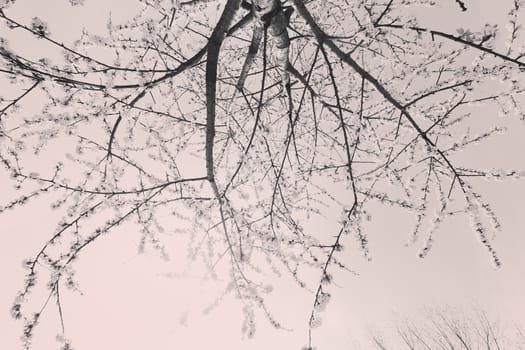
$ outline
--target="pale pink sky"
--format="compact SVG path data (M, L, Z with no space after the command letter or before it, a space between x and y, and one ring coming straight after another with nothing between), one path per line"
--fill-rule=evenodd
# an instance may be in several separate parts
M429 306L451 305L467 309L478 306L494 318L498 318L506 324L514 322L525 326L525 238L523 214L525 210L525 180L494 182L480 180L476 186L500 217L503 227L494 244L504 265L499 269L494 269L489 256L470 228L466 218L459 217L447 222L438 233L433 250L424 260L417 257L420 245L405 247L411 219L407 213L400 213L393 209L381 207L368 227L372 261L366 262L359 252L350 250L352 266L359 276L337 272L337 288L332 288L332 300L323 316L323 326L314 332L315 342L319 349L349 349L357 342L363 342L370 324L389 328L395 313L410 316ZM241 339L241 305L229 295L211 312L203 317L202 312L220 293L224 287L220 281L203 280L196 270L183 278L167 277L178 260L166 262L150 253L137 255L138 236L130 234L134 228L128 224L84 252L76 265L77 276L83 295L65 292L63 298L66 331L76 350L99 349L162 349L169 348L202 349L213 347L221 349L298 349L307 342L307 322L314 296L285 280L276 281L273 295L267 302L283 325L294 331L275 331L260 315L255 339ZM39 199L21 209L0 215L0 232L4 238L0 251L0 263L3 277L0 293L0 349L22 350L19 340L22 325L12 320L9 313L12 301L23 282L22 260L34 255L53 229L61 214L48 209L48 200ZM25 22L36 14L48 19L53 30L65 40L83 25L104 27L110 3L86 0L86 7L69 7L65 1L19 1L9 10L11 15ZM497 23L508 10L509 1L466 1L470 11L463 13L457 10L453 0L442 0L442 8L419 12L418 17L447 29L479 27L486 23ZM470 163L491 164L496 168L525 168L525 126L517 120L504 120L509 127L508 133L465 154ZM34 349L41 350L56 348L54 337L60 331L55 309L49 308L35 334ZM0 189L3 201L14 194L6 173L0 172ZM120 6L113 5L113 17L125 16L122 4L128 2L120 1ZM337 230L334 222L318 222L319 228ZM25 49L34 53L40 48L32 46ZM480 119L491 112L480 110ZM23 47L25 42L17 42L11 46Z

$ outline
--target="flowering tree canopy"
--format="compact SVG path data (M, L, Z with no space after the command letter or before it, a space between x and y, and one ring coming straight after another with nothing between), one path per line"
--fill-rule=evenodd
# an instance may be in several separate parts
M4 87L0 101L0 161L19 191L18 198L2 198L1 211L23 205L35 197L54 194L52 206L65 214L36 255L25 262L28 271L24 285L12 308L13 317L25 319L24 339L28 344L43 309L33 314L23 306L35 286L44 282L62 317L59 288L76 288L74 262L84 250L125 222L133 222L142 238L141 249L149 245L165 255L162 237L166 229L178 233L185 244L189 264L203 263L214 276L218 263L227 265L228 291L235 294L251 309L261 309L275 327L281 327L263 301L271 289L261 276L271 273L290 277L313 294L308 347L313 347L312 330L319 322L319 314L330 298L329 288L333 270L346 269L344 245L358 244L366 258L369 254L364 222L372 218L369 206L373 202L405 209L414 216L409 242L421 241L421 258L428 254L439 226L451 216L467 215L477 236L496 265L501 264L491 241L492 232L501 229L497 216L472 183L472 178L523 178L525 173L511 169L474 168L461 160L462 152L506 130L496 123L480 123L474 118L480 105L499 109L499 113L523 118L525 54L519 21L523 1L513 0L505 30L493 25L450 31L427 27L413 15L413 8L437 6L431 0L342 0L320 1L288 0L139 0L133 4L135 12L126 19L107 18L104 34L85 29L74 41L66 42L36 13L29 22L10 14L18 2L10 0L1 5L0 70ZM341 213L337 232L312 231L310 222L335 211ZM49 48L45 54L24 52L16 35ZM468 11L468 2L450 0L449 12ZM246 311L245 333L254 334L253 311ZM318 270L315 285L304 280L305 271ZM68 1L73 5L82 5L83 1Z

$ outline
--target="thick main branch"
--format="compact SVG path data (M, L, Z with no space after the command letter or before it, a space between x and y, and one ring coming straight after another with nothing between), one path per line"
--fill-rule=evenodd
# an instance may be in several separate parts
M207 112L206 125L206 141L205 145L207 177L210 182L214 183L215 179L214 174L214 160L213 151L215 131L216 105L216 89L218 61L220 48L236 13L240 6L242 0L228 0L221 16L216 26L211 35L208 46L208 51L206 65L206 108Z

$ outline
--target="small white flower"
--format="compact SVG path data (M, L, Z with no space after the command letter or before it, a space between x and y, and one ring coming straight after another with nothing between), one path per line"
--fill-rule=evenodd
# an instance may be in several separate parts
M45 36L49 35L49 30L48 25L44 21L37 17L33 17L30 25L32 30L41 36Z

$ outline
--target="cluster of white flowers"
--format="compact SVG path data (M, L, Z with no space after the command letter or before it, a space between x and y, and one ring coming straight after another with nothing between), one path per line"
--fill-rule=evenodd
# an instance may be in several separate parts
M331 298L331 294L322 290L319 293L315 302L315 309L317 312L321 312L325 310Z
M15 2L15 0L0 0L0 10L1 8L5 8L7 7Z
M48 24L41 19L37 17L33 17L30 24L32 30L36 33L41 36L47 36L50 34L49 31Z
M70 5L75 6L79 6L84 5L84 0L68 0L70 4Z

